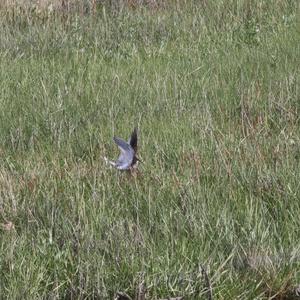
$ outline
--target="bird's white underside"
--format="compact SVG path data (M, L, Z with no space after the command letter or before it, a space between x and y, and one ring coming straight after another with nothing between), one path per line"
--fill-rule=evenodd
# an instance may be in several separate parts
M110 160L106 157L103 157L104 160L106 164L114 167L120 170L124 170L132 168L132 169L136 169L138 166L138 161L132 166L128 165L118 166L116 163L116 162Z
M107 157L103 157L103 158L106 163L107 164L112 166L120 170L123 170L130 169L131 164L117 165L117 163L108 159ZM135 168L137 167L137 163L132 167Z

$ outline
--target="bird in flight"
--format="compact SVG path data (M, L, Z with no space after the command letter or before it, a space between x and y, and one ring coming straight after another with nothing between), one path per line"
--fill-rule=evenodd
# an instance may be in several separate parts
M137 130L135 127L128 142L120 138L116 137L113 138L115 142L119 148L121 153L116 161L109 161L106 157L105 160L107 162L116 168L120 170L131 170L135 168L136 168L137 164L140 159L136 156L137 150L137 145L138 139L137 134Z

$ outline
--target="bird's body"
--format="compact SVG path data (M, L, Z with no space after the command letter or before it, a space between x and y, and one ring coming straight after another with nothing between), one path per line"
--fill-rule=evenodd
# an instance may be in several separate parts
M106 159L109 163L115 167L120 170L130 170L135 169L139 160L136 155L137 151L137 140L138 142L137 133L137 129L135 128L131 135L131 136L128 142L120 138L114 136L114 140L121 152L121 153L118 158L115 162L109 161Z

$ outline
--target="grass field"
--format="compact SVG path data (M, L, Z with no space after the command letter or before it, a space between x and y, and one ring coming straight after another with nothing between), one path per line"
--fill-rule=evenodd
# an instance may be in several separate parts
M193 1L189 0L156 7L144 6L132 8L125 6L112 9L99 5L95 14L72 12L68 15L56 10L3 9L0 13L0 245L0 293L2 299L112 299L117 291L123 291L134 297L137 285L144 279L147 289L147 300L185 295L187 299L208 299L200 265L205 266L210 281L214 299L297 299L295 288L300 284L300 103L299 83L300 53L299 1L245 1ZM118 150L112 139L113 135L128 138L134 126L139 127L140 176L132 177L107 167L102 157L117 158Z

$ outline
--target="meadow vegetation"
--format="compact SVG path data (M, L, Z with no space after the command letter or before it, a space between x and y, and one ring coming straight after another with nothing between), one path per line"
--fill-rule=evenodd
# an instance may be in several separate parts
M205 266L210 279L214 299L297 299L296 287L300 284L300 121L299 73L300 65L299 2L274 0L198 1L165 1L162 6L158 1L135 5L110 1L85 6L80 10L18 5L3 5L0 12L0 288L1 297L11 299L113 299L115 291L123 291L134 297L136 287L142 278L147 288L148 299L185 295L187 299L208 299L199 266ZM119 152L112 139L114 135L127 138L135 125L139 128L139 154L142 160L139 176L132 177L107 167L102 157L116 158Z

